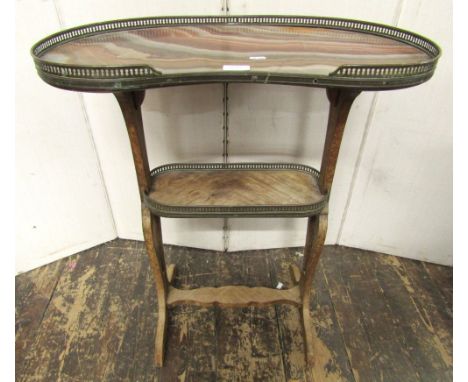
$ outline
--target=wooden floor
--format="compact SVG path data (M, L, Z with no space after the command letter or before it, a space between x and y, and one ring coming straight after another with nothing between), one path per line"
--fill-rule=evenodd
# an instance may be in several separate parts
M313 314L316 360L314 367L308 369L305 365L302 331L298 308L283 305L261 308L220 309L179 306L170 310L169 330L165 367L157 370L152 364L156 316L155 289L142 242L115 240L92 249L18 276L16 280L16 380L22 381L335 381L452 381L452 268L343 247L326 247L318 268L314 285ZM302 262L302 248L226 253L168 246L166 250L167 263L176 263L175 285L186 288L232 284L275 286L281 282L287 287L292 285L288 264Z

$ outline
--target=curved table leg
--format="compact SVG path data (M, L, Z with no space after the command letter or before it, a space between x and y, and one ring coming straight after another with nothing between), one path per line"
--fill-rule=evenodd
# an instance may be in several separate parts
M166 334L167 303L168 281L164 257L160 218L151 214L150 210L143 205L143 195L149 188L151 183L149 166L144 133L141 109L141 105L144 99L144 91L118 92L114 93L122 111L129 136L137 177L142 204L142 221L144 237L147 251L156 286L158 310L158 318L156 330L155 351L155 360L156 366L162 367L164 359L164 349ZM173 268L170 273L173 274Z
M148 256L149 256L150 264L155 282L157 295L158 313L156 332L155 349L155 360L156 366L161 367L164 361L164 348L166 336L167 320L167 283L166 268L164 259L163 244L162 240L160 218L151 214L149 208L142 207L142 220L144 237Z
M309 365L313 365L313 331L312 322L310 314L311 292L314 273L323 248L327 230L328 218L327 214L320 215L309 217L308 224L306 242L304 253L304 274L300 281L302 301L302 312L306 350L306 360Z
M325 195L329 195L331 190L341 144L347 119L353 102L360 93L360 91L351 89L327 88L327 95L330 105L327 130L322 158L321 168L319 182L320 191ZM300 281L301 294L302 300L302 313L304 328L306 348L306 360L310 366L313 362L313 333L312 322L310 314L311 290L314 273L323 248L327 230L328 218L327 207L320 215L309 217L308 224L306 242L304 253L304 274Z

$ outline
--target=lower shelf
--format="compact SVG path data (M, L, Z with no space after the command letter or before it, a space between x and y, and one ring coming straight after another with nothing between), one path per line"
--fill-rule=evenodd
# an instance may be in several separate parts
M318 186L318 171L306 165L283 163L211 163L209 164L170 164L155 168L152 172L152 185L150 191L144 196L144 202L153 213L159 216L170 217L259 217L263 216L278 217L302 217L316 215L326 206L327 196L320 193Z

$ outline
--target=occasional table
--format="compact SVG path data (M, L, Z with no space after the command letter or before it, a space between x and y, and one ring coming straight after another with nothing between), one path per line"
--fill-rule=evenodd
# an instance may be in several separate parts
M158 309L155 348L156 366L163 366L167 319L167 308L176 304L218 305L222 307L259 306L278 303L294 304L301 308L307 361L313 363L310 305L312 279L326 238L328 215L328 202L345 125L352 103L361 91L371 91L397 89L418 85L430 79L434 72L441 51L435 43L417 34L389 26L362 21L320 17L288 16L199 16L195 17L156 17L110 21L77 27L54 34L41 40L32 47L32 54L39 76L50 85L73 91L113 93L119 103L129 135L141 200L143 232L157 291ZM235 82L295 85L325 88L330 105L327 129L320 171L302 164L282 163L183 163L166 164L151 170L149 166L143 127L141 107L146 89L194 84ZM303 269L291 265L295 286L289 289L239 286L225 286L184 290L172 286L175 266L165 264L160 217L182 218L201 217L308 217Z

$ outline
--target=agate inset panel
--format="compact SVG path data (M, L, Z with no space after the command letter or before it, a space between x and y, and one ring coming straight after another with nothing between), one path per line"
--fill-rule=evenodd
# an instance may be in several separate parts
M53 46L41 55L41 59L52 63L82 66L127 66L148 65L160 73L171 75L181 73L213 73L227 71L246 71L272 73L284 73L310 75L327 75L344 65L403 65L420 64L432 59L426 52L412 45L393 39L366 33L316 27L237 24L215 24L211 25L196 25L156 27L103 33L77 39Z

